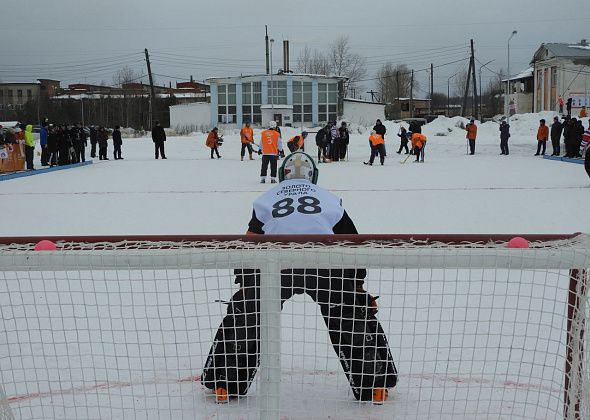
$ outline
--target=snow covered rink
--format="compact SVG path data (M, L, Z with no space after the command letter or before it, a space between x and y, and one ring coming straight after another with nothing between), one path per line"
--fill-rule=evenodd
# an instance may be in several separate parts
M400 380L383 406L355 402L331 344L317 305L307 296L296 296L285 304L282 321L281 419L498 418L563 418L568 272L559 270L405 269L370 269L365 288L379 298L379 319L387 335ZM0 271L0 379L16 418L257 419L257 377L247 397L219 406L198 380L227 301L236 290L230 270L100 270L30 271ZM527 233L532 234L590 232L585 210L590 208L590 182L582 166L534 158L539 117L551 122L553 113L518 116L511 123L510 156L500 156L498 124L480 124L475 156L466 156L465 132L458 127L459 118L437 120L422 129L428 137L425 163L400 162L398 124L386 121L386 165L364 166L369 154L367 128L353 127L348 161L320 165L319 184L339 195L360 233ZM272 186L259 183L260 160L240 162L238 132L226 132L220 159L210 160L204 134L170 138L166 143L167 160L153 160L153 144L150 138L124 139L122 161L97 161L89 166L0 182L0 198L8 204L0 221L0 236L243 234L247 228L253 200ZM307 141L309 154L317 155L312 133ZM299 132L295 129L283 128L284 140Z
M387 121L386 145L388 154L385 166L367 167L361 163L369 157L368 132L352 134L349 161L320 165L319 184L342 197L344 205L361 233L560 233L588 231L588 221L580 215L590 204L590 182L581 165L549 161L534 157L539 114L521 116L522 121L513 121L509 156L500 156L498 124L490 122L480 126L475 156L466 156L465 132L455 126L459 119L437 121L423 127L428 139L425 164L399 163L402 159L395 152L399 146L398 125ZM233 234L245 232L250 216L253 199L271 186L259 184L260 160L239 162L239 134L225 133L220 160L211 160L205 144L206 134L169 139L166 143L167 160L154 160L152 139L124 139L123 161L97 161L87 167L7 181L0 184L0 197L10 201L0 221L0 231L4 236L43 235L178 234ZM315 157L317 149L313 138L307 141L307 149ZM283 137L287 139L298 132L294 129L283 128ZM540 114L549 121L553 114ZM108 154L112 159L112 144Z

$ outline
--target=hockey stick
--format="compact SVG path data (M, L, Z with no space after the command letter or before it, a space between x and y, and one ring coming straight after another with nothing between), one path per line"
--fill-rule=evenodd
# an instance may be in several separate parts
M409 158L409 157L413 156L412 154L408 154L404 160L399 162L401 163L399 164L405 164Z

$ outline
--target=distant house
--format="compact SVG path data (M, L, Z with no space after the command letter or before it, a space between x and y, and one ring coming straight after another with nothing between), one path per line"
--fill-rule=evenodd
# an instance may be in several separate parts
M544 111L559 111L559 96L563 97L565 102L570 96L573 101L572 112L576 114L580 107L590 105L590 46L585 39L576 44L560 43L551 43L543 44L537 49L531 62L534 73L534 89L533 108L535 112Z
M504 92L508 92L508 96L504 95L505 106L508 106L508 109L511 115L518 113L525 113L534 112L534 68L531 67L511 78L502 80L504 87Z

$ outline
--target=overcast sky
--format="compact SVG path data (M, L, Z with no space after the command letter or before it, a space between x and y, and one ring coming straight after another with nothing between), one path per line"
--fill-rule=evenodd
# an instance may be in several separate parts
M113 74L123 66L130 66L142 75L146 73L143 50L148 47L152 60L152 69L159 83L182 81L192 75L197 81L210 77L264 72L264 24L269 26L269 35L275 39L273 68L282 66L282 39L291 41L291 67L294 68L299 51L305 46L322 49L339 36L347 35L354 51L366 57L368 66L367 79L373 78L378 68L386 62L403 63L417 70L435 66L435 91L446 92L448 76L467 68L468 61L444 65L468 56L469 40L474 39L477 59L482 63L494 60L488 67L496 72L507 65L507 41L513 29L519 31L511 43L511 73L515 74L527 67L536 48L543 42L577 42L590 36L587 2L579 0L560 2L545 0L417 0L402 2L387 0L368 1L350 0L327 1L215 0L206 1L184 0L2 0L2 23L0 27L0 80L5 81L28 81L46 77L61 80L63 85L78 82L113 84ZM423 90L415 96L425 96L428 88L426 71L416 74ZM484 69L483 74L484 85L494 74ZM373 81L365 81L364 91L374 87Z

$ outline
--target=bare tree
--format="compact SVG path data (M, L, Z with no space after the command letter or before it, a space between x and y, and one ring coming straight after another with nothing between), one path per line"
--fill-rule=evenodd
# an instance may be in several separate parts
M377 73L377 92L378 90L380 101L388 103L392 103L399 97L407 97L410 95L411 81L411 70L404 64L395 65L389 62L382 66ZM417 89L419 86L418 82L414 79L414 89ZM399 91L398 88L398 80L399 82Z
M312 59L313 51L306 45L303 50L301 50L297 59L296 71L300 73L310 73L311 59Z
M457 74L454 78L453 81L453 89L454 87L453 94L456 96L463 97L465 90L468 78L469 78L469 73L467 69L465 69Z
M349 40L347 36L341 36L332 43L329 47L327 55L330 70L334 74L347 77L348 81L346 86L346 90L353 88L359 87L358 84L366 74L366 62L365 58L351 51Z
M141 75L133 69L127 66L125 66L116 72L113 78L113 84L121 88L123 99L120 115L121 120L128 128L130 119L131 105L135 96L133 90L130 90L126 85L139 79Z

